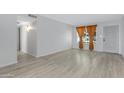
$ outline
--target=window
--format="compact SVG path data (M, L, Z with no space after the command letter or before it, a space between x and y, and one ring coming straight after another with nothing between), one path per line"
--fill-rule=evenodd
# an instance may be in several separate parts
M89 43L89 36L88 32L85 32L83 39L84 43Z
M85 31L83 39L84 43L89 43L89 38L90 40L89 34L90 33L86 32ZM96 42L96 33L95 31L94 38L94 42Z

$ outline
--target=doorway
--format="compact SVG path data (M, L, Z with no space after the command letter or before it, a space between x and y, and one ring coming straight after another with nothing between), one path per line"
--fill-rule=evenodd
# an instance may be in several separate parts
M110 26L107 26L103 27L103 51L108 52L115 53L119 53L119 25L114 25Z

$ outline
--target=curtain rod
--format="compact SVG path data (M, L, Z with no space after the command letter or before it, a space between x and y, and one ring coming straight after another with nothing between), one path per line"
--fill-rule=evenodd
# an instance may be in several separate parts
M79 27L83 27L92 26L96 26L97 28L97 23L96 25L92 25L82 26L76 26Z

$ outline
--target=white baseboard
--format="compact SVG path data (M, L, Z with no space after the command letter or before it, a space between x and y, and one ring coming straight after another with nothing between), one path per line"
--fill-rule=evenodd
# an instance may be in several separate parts
M67 49L55 50L51 52L46 53L39 55L35 56L37 57L40 57L49 55L53 54L67 50L72 49L70 48L65 48Z
M8 63L0 64L0 68L7 66L14 64L18 63L17 62L17 61L18 60L14 61Z
M28 54L32 56L37 57L36 54L33 54L29 52L25 51L20 51L27 54Z

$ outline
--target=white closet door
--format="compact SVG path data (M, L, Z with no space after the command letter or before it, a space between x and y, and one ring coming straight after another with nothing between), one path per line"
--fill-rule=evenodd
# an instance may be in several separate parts
M107 52L118 53L119 53L119 26L117 25L113 25L115 26L109 26L103 27L103 51Z

